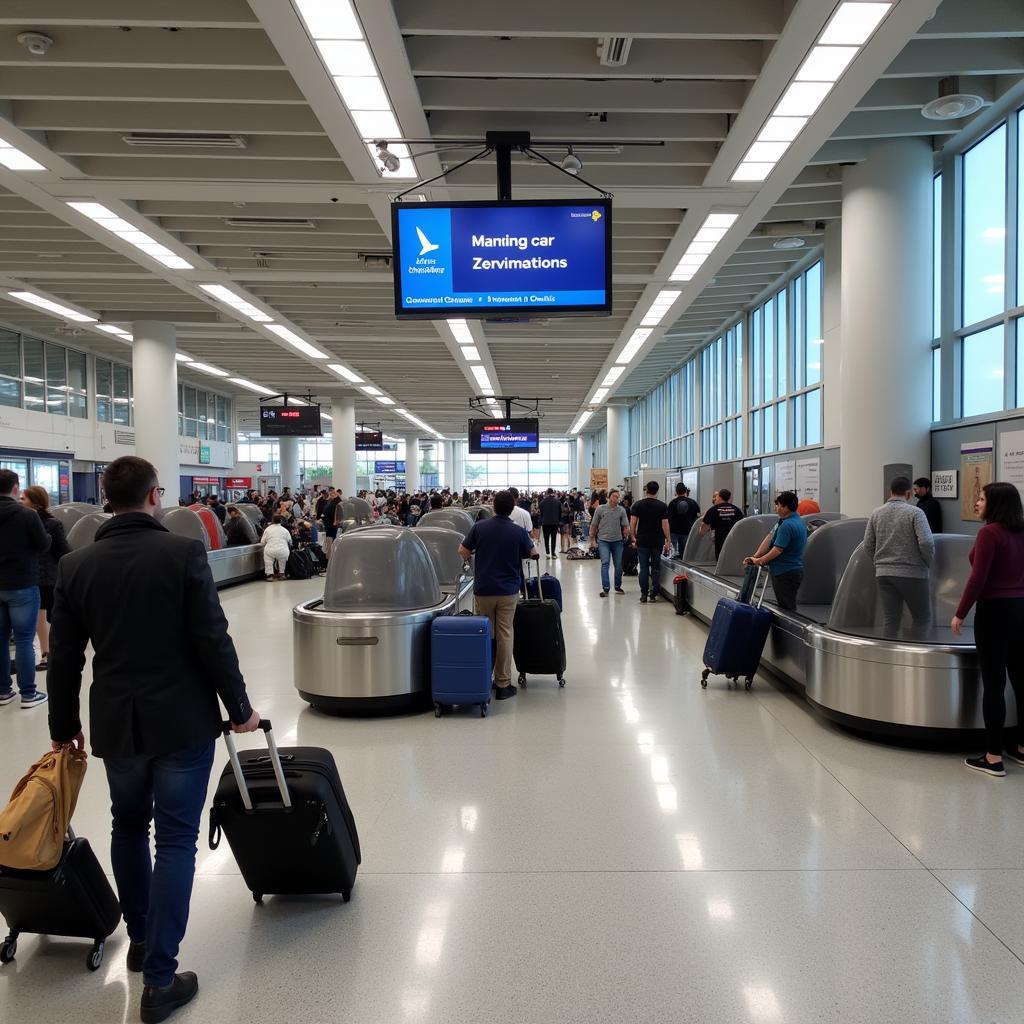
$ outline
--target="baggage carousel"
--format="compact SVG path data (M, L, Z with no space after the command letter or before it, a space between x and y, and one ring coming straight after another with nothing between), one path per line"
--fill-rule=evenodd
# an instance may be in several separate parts
M973 611L959 637L948 628L970 569L967 556L974 540L968 535L937 534L936 551L931 573L932 625L917 632L906 617L896 636L883 631L873 564L861 545L866 520L811 516L815 523L805 551L805 573L796 613L776 608L769 587L765 605L774 616L761 665L803 694L809 703L829 718L859 732L880 737L963 742L982 729L982 688L973 638ZM773 516L754 516L740 521L732 530L716 561L710 536L701 537L696 524L680 558L662 558L660 585L670 598L674 593L674 576L686 573L685 591L691 613L708 624L720 597L737 597L743 573L742 559L752 553L777 519ZM1011 688L1007 685L1007 725L1016 723L1017 713Z

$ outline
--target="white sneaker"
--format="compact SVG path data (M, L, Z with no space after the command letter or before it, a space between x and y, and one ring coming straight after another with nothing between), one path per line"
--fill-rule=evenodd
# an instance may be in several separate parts
M14 701L17 695L17 694L13 688L5 694L0 694L0 706L4 706Z
M26 709L31 708L48 702L48 695L41 691L37 691L34 695L28 698L22 697L21 702L21 708Z

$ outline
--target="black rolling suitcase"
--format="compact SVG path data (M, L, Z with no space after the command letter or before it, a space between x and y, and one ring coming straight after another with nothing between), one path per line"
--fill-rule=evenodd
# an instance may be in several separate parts
M528 674L555 675L561 688L565 685L566 652L561 620L561 609L556 601L548 599L532 599L527 597L525 576L522 589L523 598L516 606L514 622L513 655L518 675L518 685L526 688ZM531 558L526 564L534 564Z
M276 748L269 720L259 724L267 736L268 752L247 751L239 755L228 722L224 729L230 760L219 780L210 815L210 848L218 847L222 830L256 902L261 903L264 894L319 894L340 893L347 903L354 885L361 856L357 829L331 752L313 747Z
M86 958L86 966L95 972L102 963L106 938L118 927L121 915L119 903L88 841L74 836L70 828L60 861L55 868L44 871L18 870L0 866L0 912L7 921L9 933L0 946L0 962L9 964L15 957L20 933L29 933L90 939L94 943Z

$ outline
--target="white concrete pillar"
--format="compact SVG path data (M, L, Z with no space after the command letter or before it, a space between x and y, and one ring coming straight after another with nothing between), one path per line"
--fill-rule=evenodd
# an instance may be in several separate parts
M180 485L180 468L178 432L176 338L174 325L164 322L142 320L132 324L133 339L132 352L135 436L135 454L155 465L161 486L165 488L164 505L173 507L178 504Z
M335 487L340 487L345 497L351 497L356 493L355 410L355 400L351 397L333 398L331 407L332 425L332 482Z
M412 494L420 489L420 456L419 447L420 439L418 435L408 435L406 439L406 457L405 461L406 469L405 477L406 483L406 492Z
M279 438L279 470L281 481L281 488L288 487L294 492L299 488L299 438L286 436Z
M442 441L440 447L444 463L444 471L439 476L439 488L444 489L445 487L452 488L454 453L453 454L454 443L452 440Z
M460 440L451 441L452 448L452 467L449 475L453 492L461 493L465 485L465 463L466 443Z
M607 431L608 477L609 487L619 487L623 485L628 474L629 436L628 409L623 405L608 404L607 409Z
M587 440L583 434L577 434L576 439L576 446L575 485L577 489L589 488L590 478L589 446Z
M884 466L902 463L912 467L912 475L927 474L930 460L931 377L930 362L931 316L931 195L933 166L931 145L921 138L906 138L868 145L866 161L844 169L842 221L842 350L839 387L841 406L841 511L854 517L868 514L885 496Z
M824 235L823 257L824 265L822 338L824 342L823 365L823 439L825 447L840 447L842 443L842 402L841 397L842 349L842 225L840 220L828 221Z

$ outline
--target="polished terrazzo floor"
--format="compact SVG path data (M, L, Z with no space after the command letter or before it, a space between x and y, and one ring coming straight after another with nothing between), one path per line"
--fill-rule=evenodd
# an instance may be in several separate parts
M201 997L173 1019L185 1022L452 1022L730 1022L810 1024L869 1022L1019 1022L1024 1011L1024 768L997 781L966 771L955 755L895 749L864 742L818 720L796 698L760 677L751 693L698 684L704 628L674 615L668 602L641 607L634 578L627 596L598 599L598 563L560 561L569 663L565 691L543 677L482 720L473 713L351 721L320 716L298 699L293 686L290 606L316 593L319 583L250 584L221 594L255 706L273 721L279 742L327 746L334 752L361 832L364 858L353 900L272 898L255 908L225 844L214 853L201 841L192 919L180 960L200 975ZM81 942L22 937L16 963L0 968L0 1020L136 1021L141 981L124 970L124 929L111 938L102 970L89 975ZM10 785L46 746L44 711L22 712L14 705L0 710L0 778ZM74 825L97 846L106 865L109 824L103 771L92 766Z

